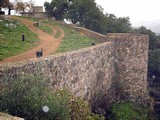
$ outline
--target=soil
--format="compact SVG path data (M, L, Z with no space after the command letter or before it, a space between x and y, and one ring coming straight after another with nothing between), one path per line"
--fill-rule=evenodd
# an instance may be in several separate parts
M39 42L38 46L35 47L23 53L7 58L1 61L0 60L0 64L4 63L13 62L11 63L15 62L19 62L24 60L28 60L37 58L36 53L37 51L41 51L41 47L43 50L43 57L50 55L51 53L53 54L58 48L62 39L64 38L64 32L61 28L57 27L52 27L54 30L53 31L53 35L49 35L51 34L46 33L41 30L37 28L33 25L34 22L27 19L23 19L13 16L10 18L15 19L16 19L20 21L27 26L30 30L38 35L39 41ZM55 35L57 31L60 31L61 34L60 35L58 38L54 38L56 37L52 36Z

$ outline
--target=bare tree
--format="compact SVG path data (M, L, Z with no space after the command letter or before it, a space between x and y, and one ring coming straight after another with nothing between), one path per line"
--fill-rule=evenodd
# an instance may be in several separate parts
M28 12L32 12L33 11L33 7L35 3L35 1L31 0L27 3L27 8L28 6L29 10Z
M16 11L20 13L21 12L31 12L33 10L34 2L35 1L31 0L28 2L23 2L20 0L15 0L15 4L14 7Z

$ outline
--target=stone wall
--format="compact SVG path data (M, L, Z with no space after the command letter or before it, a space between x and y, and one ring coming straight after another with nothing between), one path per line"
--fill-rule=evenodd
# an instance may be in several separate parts
M6 81L6 77L11 78L21 76L25 73L26 74L35 74L40 73L44 75L49 77L50 81L50 85L53 89L66 87L76 95L81 97L89 101L96 106L103 106L95 103L100 103L99 100L103 100L109 104L116 99L122 99L129 100L135 102L144 103L147 98L147 76L148 54L148 50L149 38L147 35L143 35L126 33L121 33L117 34L113 33L107 34L106 36L83 28L72 26L72 27L80 32L85 34L95 39L98 39L105 43L94 46L76 51L69 53L60 54L55 56L50 56L46 58L42 58L28 62L15 64L5 65L0 65L0 81L2 85Z
M148 61L148 56L149 36L147 35L138 34L124 33L109 33L105 36L101 34L95 32L81 27L71 26L73 28L82 33L83 33L88 36L94 38L92 39L97 39L101 41L102 42L113 42L115 45L115 56L114 60L116 61L115 63L116 81L115 85L119 85L114 88L118 89L115 91L119 91L117 94L118 99L122 99L131 100L129 101L144 103L144 101L148 101L147 85L147 81Z
M135 34L125 33L109 33L111 34L107 34L107 41L114 42L115 44L115 51L116 73L117 81L122 92L120 97L122 97L126 99L128 99L134 102L138 102L142 103L143 100L147 99L147 77L148 57L148 53L149 37L146 35Z
M96 32L86 29L82 27L79 27L72 25L69 26L76 30L90 37L101 41L102 42L106 42L106 36Z
M33 6L33 12L43 12L43 6Z
M29 12L31 13L26 12L22 12L22 16L32 17L37 18L51 18L51 15L45 12Z
M29 62L24 62L15 64L1 65L0 68L0 80L1 84L3 84L9 80L10 80L15 77L19 77L24 75L25 74L30 74L34 75L38 73L48 77L50 81L50 87L54 89L67 88L74 94L83 98L87 100L91 103L95 103L95 99L97 101L102 97L108 100L107 102L112 101L115 97L114 91L112 87L112 85L114 78L115 71L114 70L114 60L113 62L114 54L114 44L109 42L76 51L68 53L60 54L59 54L55 56L50 56L47 58L41 58L36 60L32 60Z

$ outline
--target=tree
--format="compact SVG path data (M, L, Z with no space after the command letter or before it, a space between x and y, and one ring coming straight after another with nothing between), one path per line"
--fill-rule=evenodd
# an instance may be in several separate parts
M150 50L149 53L148 70L148 77L151 78L153 77L151 76L155 76L157 81L158 79L160 82L160 73L159 75L160 71L160 49L153 49L155 50Z
M17 2L15 5L15 10L18 12L24 12L26 7L26 4L23 2Z
M9 3L7 7L8 9L8 15L11 15L11 10L15 9L14 8L14 7L13 3Z
M130 25L129 17L123 17L118 18L114 15L112 14L108 14L104 15L103 12L103 8L95 3L95 0L60 0L62 1L56 0L52 0L52 2L51 3L47 2L45 2L44 7L45 5L46 12L50 12L55 18L59 20L63 20L65 18L69 19L74 24L78 24L76 25L82 26L86 28L100 33L105 34L108 32L130 32L131 28L131 23Z
M120 33L124 33L132 31L131 30L131 24L129 20L129 17L119 17L118 19L117 17L116 28L116 32Z
M51 3L45 2L44 4L46 12L48 12L57 19L59 20L63 20L64 16L68 11L70 2L69 0L52 0Z
M0 11L4 6L4 8L8 6L9 2L9 0L0 0Z
M30 2L25 3L26 5L25 6L28 10L28 12L32 12L33 11L33 7L35 3L33 0L28 1Z
M10 15L11 14L11 10L13 10L13 5L10 1L9 3L9 0L0 0L0 10L3 8L8 8L8 15Z

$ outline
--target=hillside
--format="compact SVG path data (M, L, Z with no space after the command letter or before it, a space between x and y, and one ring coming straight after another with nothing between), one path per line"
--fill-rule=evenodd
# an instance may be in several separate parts
M65 52L75 50L86 47L91 46L91 42L99 43L99 41L91 39L91 38L84 35L72 29L65 25L61 24L61 22L48 20L43 20L30 18L22 17L11 17L9 18L1 18L1 23L0 21L1 29L2 29L0 33L1 38L0 39L1 44L0 57L0 63L13 62L32 59L36 58L36 52L41 50L42 47L43 51L43 56L47 56L52 54L57 53ZM22 42L22 34L24 34L27 40L23 41ZM14 28L9 26L6 26L6 22L8 25L17 26ZM37 38L32 37L33 35ZM10 34L9 36L7 35Z

